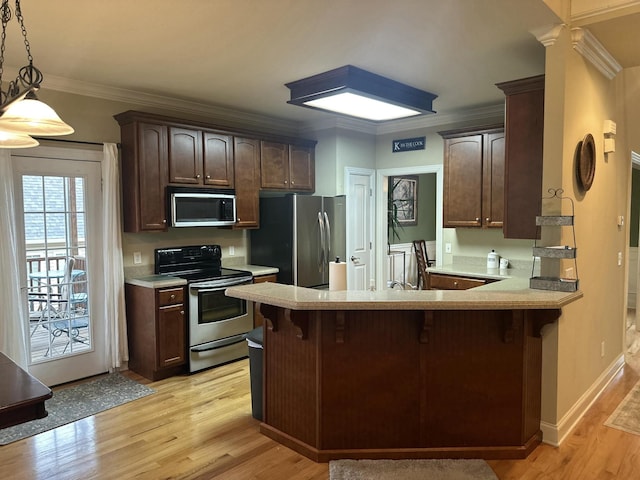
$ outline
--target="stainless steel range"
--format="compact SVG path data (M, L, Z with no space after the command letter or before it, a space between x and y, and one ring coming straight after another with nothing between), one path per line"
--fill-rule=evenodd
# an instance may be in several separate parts
M253 307L250 302L225 296L224 291L228 286L252 283L253 279L251 272L221 268L221 249L219 245L202 245L159 249L155 249L155 273L169 275L188 280L188 307L189 371L193 372L248 356L248 347L244 335L253 328Z

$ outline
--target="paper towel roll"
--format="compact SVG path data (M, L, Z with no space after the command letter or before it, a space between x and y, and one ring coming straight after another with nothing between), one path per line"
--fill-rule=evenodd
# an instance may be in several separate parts
M346 273L346 262L335 263L337 262L329 262L329 290L347 290Z

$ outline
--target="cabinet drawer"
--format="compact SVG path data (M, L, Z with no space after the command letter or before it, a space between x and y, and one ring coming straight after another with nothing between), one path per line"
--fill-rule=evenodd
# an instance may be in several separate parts
M158 305L159 307L176 304L183 303L184 294L184 290L183 286L178 288L172 288L160 290L158 292Z
M487 284L487 280L472 278L453 276L447 275L429 274L429 285L430 289L455 290L464 290Z

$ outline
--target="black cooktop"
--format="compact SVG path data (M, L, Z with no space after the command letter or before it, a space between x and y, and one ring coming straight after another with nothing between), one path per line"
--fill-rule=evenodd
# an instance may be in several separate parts
M225 268L220 268L215 270L205 270L194 272L175 272L167 273L169 275L184 279L190 282L209 280L224 278L230 278L252 276L251 272L244 271Z
M174 247L155 250L155 273L169 275L185 279L190 282L201 281L211 279L230 278L248 276L253 276L250 272L225 268L221 267L221 247L217 245L199 245L195 246Z

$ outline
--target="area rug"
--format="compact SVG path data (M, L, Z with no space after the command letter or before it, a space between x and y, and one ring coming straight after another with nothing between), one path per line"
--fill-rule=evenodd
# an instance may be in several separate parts
M0 445L5 445L24 438L41 433L140 398L154 393L153 389L121 375L115 372L72 387L57 389L53 389L53 397L45 402L45 407L48 412L48 417L27 422L0 430Z
M498 478L489 466L484 460L453 460L449 459L419 460L345 460L331 460L329 466L330 480L497 480Z
M627 395L607 420L604 425L622 430L632 434L640 435L640 382L638 382Z

